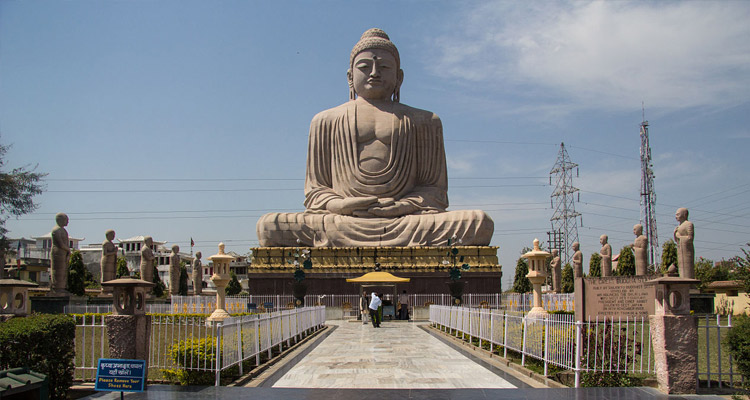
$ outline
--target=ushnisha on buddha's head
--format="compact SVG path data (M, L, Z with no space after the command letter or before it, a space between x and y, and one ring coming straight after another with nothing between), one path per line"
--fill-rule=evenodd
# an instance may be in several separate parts
M400 98L400 87L403 81L404 74L400 66L400 58L398 50L384 31L377 28L372 28L363 33L360 39L350 53L350 67L347 73L350 100L354 100L359 97L365 100L374 102L381 101L391 101L398 102Z

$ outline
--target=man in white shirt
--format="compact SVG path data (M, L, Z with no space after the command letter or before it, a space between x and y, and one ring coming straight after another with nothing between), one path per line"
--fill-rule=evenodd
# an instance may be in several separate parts
M378 297L376 292L372 292L371 300L369 306L369 311L373 326L376 328L380 327L380 321L378 313L378 309L382 303L381 299Z

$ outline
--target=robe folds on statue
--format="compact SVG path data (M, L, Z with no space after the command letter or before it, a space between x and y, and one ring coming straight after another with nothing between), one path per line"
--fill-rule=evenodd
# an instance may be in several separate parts
M305 190L305 213L272 213L262 216L257 225L257 233L262 247L287 246L344 247L377 246L445 246L453 235L461 239L463 245L488 245L494 231L494 223L483 211L475 210L446 211L448 205L447 188L447 174L441 122L435 114L394 102L389 159L380 171L367 171L361 168L357 135L357 102L351 101L338 107L321 112L313 118L310 129ZM372 196L410 203L417 211L408 215L392 218L346 216L329 212L326 206L333 199Z

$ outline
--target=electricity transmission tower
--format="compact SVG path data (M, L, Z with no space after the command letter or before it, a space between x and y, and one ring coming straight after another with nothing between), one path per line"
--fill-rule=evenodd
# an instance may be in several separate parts
M658 260L659 244L657 233L657 228L655 211L656 201L656 195L654 187L654 178L648 129L648 122L644 117L643 121L640 125L640 134L641 144L640 148L641 170L641 191L640 195L641 215L641 223L643 227L643 232L648 240L648 259L649 265L655 266Z
M550 186L555 180L555 188L551 196L551 206L554 211L551 220L552 231L548 232L550 249L557 248L563 265L568 263L573 255L572 244L578 240L578 218L582 215L575 211L574 205L576 193L580 198L579 189L573 186L573 169L578 177L578 164L572 162L562 142L557 160L550 173Z

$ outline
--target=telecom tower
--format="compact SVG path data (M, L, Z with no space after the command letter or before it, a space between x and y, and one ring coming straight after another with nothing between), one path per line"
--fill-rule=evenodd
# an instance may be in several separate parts
M658 260L659 244L657 233L656 214L655 216L656 196L654 186L654 178L648 129L648 122L644 117L643 121L640 125L640 134L641 144L640 149L641 169L642 173L641 180L641 192L640 196L641 214L641 223L643 227L644 234L648 239L648 264L655 266Z
M576 169L576 177L578 177L578 164L572 162L562 142L556 163L550 173L550 186L555 180L555 188L551 196L551 206L554 211L551 221L552 231L548 232L550 249L558 249L562 264L568 263L573 255L572 244L578 240L578 218L582 215L575 211L574 202L577 193L580 198L579 189L573 186L573 169Z

